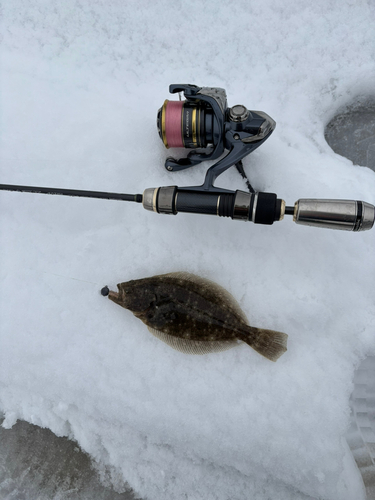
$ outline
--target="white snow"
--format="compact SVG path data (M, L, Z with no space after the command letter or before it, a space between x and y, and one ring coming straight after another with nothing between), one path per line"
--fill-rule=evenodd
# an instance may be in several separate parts
M140 205L120 202L0 192L0 411L5 412L5 428L23 419L74 439L103 467L110 467L117 490L125 480L145 499L243 500L364 499L363 485L344 438L349 424L349 403L354 369L366 354L375 354L375 231L353 233L297 226L290 217L269 227L199 215L162 216L145 211ZM243 162L255 188L276 193L291 206L298 198L315 197L357 199L375 203L375 173L333 153L324 138L324 126L345 105L374 94L375 61L374 26L375 9L371 0L263 1L99 1L15 0L3 4L1 60L1 182L136 193L153 186L202 184L207 164L174 175L163 169L167 152L156 132L156 111L167 97L170 82L225 87L230 106L241 102L251 109L266 111L278 124L271 138ZM107 284L112 288L119 282L183 269L217 281L237 298L252 325L284 331L289 335L288 351L274 365L244 345L222 353L195 357L176 352L151 335L137 318L100 296L100 288ZM246 189L236 170L231 168L216 183L231 189Z

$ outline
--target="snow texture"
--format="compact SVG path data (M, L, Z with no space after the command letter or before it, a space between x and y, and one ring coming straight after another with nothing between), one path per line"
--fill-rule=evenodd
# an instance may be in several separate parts
M126 480L139 495L148 499L241 500L364 499L364 487L344 437L349 425L349 403L354 369L366 354L375 354L374 250L375 230L359 233L305 227L294 224L290 216L270 227L200 215L161 216L144 210L139 204L28 194L1 192L0 226L1 250L0 408L5 414L4 427L11 427L19 418L50 429L58 435L73 438L103 467L110 468L117 491ZM1 53L1 182L136 193L150 186L202 184L207 164L174 175L163 169L167 152L156 132L156 111L167 97L170 82L225 87L230 106L241 102L251 109L265 111L278 122L271 138L243 162L255 189L276 193L291 205L300 197L357 199L375 203L375 173L333 153L324 139L324 125L345 106L374 96L375 60L374 26L375 8L372 0L263 1L161 1L15 0L3 3ZM252 325L283 331L289 334L288 352L275 363L267 361L244 344L227 352L195 357L176 352L150 334L140 320L99 295L103 285L174 271L188 271L216 281L236 297ZM217 184L232 189L247 189L234 168L219 178Z

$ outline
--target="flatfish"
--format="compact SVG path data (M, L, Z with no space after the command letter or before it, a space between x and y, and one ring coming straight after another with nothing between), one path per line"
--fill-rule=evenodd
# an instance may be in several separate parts
M173 348L188 354L203 354L227 350L237 345L241 341L249 345L260 354L275 362L287 349L287 334L280 332L250 326L245 315L232 295L222 287L207 279L185 272L175 272L121 283L117 285L118 292L111 291L105 286L101 293L117 304L129 310L147 326L150 332Z

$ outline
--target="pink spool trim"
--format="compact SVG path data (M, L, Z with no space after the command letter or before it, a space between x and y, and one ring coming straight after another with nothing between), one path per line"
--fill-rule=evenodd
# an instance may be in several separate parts
M182 101L168 101L165 110L165 128L166 140L169 147L184 147L182 136L182 109L184 102Z

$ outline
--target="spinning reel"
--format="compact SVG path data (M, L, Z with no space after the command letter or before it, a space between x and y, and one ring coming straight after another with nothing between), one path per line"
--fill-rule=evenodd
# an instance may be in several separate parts
M242 159L266 141L272 133L276 125L275 121L264 112L248 110L244 105L238 105L228 108L225 90L220 88L202 87L186 84L173 84L168 88L172 94L184 92L185 101L165 101L157 115L157 126L160 138L167 148L185 148L193 150L185 158L177 159L168 156L164 166L170 172L183 170L208 160L216 160L228 151L226 155L208 169L202 185L186 187L171 186L146 189L143 194L110 193L53 188L8 185L0 184L0 189L5 190L133 201L143 204L145 209L164 214L176 214L180 212L210 214L270 225L288 215L293 215L293 220L299 224L353 231L371 230L375 219L375 207L367 202L348 200L300 199L291 207L286 206L284 200L280 199L273 193L255 192L245 174L242 163ZM248 191L231 191L213 186L216 178L231 166L235 166L247 183Z
M250 112L244 105L238 105L228 108L225 90L220 88L200 88L194 85L170 85L170 93L183 92L187 101L165 101L163 107L159 109L157 117L157 124L159 135L166 147L207 148L208 152L200 153L196 151L190 152L187 157L179 160L168 157L164 165L168 171L176 171L185 169L198 164L204 161L217 159L228 149L228 154L220 161L209 169L207 173L204 188L213 187L213 180L232 165L241 165L242 158L256 149L269 137L276 125L275 121L264 112L256 111Z

